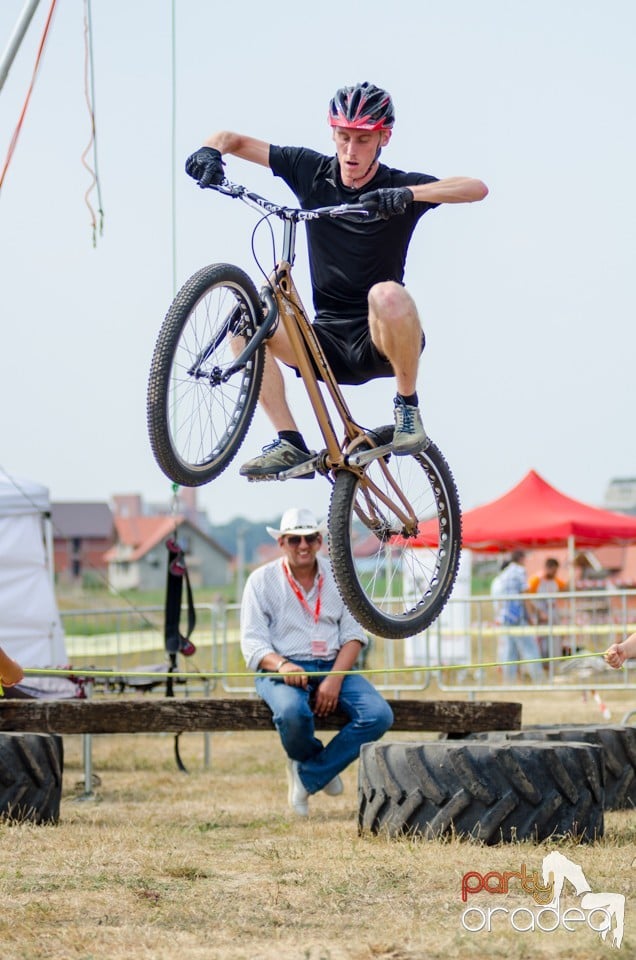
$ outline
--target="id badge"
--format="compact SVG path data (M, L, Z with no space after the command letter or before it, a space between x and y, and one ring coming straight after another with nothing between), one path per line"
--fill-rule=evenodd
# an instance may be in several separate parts
M312 638L311 647L312 656L319 658L323 658L326 657L328 650L327 642L325 639L317 638Z

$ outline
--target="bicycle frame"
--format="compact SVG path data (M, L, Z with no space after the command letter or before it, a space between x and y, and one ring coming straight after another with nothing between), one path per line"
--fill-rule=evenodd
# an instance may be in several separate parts
M283 221L268 268L261 271L260 294L248 272L233 263L209 263L188 278L176 295L164 319L155 344L148 382L147 411L150 444L159 467L175 484L197 487L214 480L233 462L250 429L259 399L267 403L271 370L276 354L299 372L321 434L320 447L281 471L252 470L251 462L239 472L251 480L283 480L322 475L331 486L328 520L332 566L340 595L361 627L379 636L400 639L424 631L443 609L457 576L461 538L461 510L455 482L441 449L430 439L410 451L395 453L393 423L364 427L354 419L319 339L318 328L311 322L292 279L298 222L323 217L367 218L378 210L368 203L307 210L283 207L226 180L214 189L256 208L261 221L274 216ZM432 519L436 542L428 542L419 524ZM365 555L364 563L357 562L360 551Z
M352 470L360 475L362 479L385 504L393 509L404 525L405 534L413 534L418 526L415 512L387 469L383 470L402 508L391 501L363 474L363 466L392 452L391 444L378 446L371 435L355 421L309 320L291 275L295 256L296 227L298 222L324 216L369 215L369 210L359 206L350 205L307 211L277 205L241 186L227 182L214 188L221 192L240 199L252 207L265 210L283 220L284 226L281 258L261 292L261 298L268 310L256 334L223 373L224 380L244 366L274 329L277 319L282 323L294 355L295 363L306 390L326 447L320 458L312 467L324 474L342 469ZM340 444L315 369L320 372L327 391L342 423L345 438ZM284 479L300 476L307 471L307 464L284 471ZM355 452L362 444L366 449Z

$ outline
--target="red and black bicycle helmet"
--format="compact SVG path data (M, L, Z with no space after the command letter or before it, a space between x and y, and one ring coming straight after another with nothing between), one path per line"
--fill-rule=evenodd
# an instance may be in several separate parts
M391 97L387 92L371 83L365 82L340 88L330 102L329 109L329 122L332 127L352 128L371 131L392 129L395 121L394 107Z

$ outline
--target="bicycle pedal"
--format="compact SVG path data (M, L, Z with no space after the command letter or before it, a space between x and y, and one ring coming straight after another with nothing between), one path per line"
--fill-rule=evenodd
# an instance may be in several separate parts
M287 472L278 474L271 474L259 476L249 476L246 478L249 483L256 482L280 481L292 479L313 479L315 476L315 471L298 475Z
M309 472L299 472L300 468L294 468L290 470L282 472L277 475L272 477L271 479L276 479L282 481L292 479L313 479L315 476L315 472L313 469Z
M318 455L314 455L312 458L278 473L274 478L282 481L290 479L313 479L315 476L315 471L318 461Z

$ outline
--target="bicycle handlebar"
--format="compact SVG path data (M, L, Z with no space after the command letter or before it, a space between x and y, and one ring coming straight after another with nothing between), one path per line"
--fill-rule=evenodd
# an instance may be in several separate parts
M377 203L373 202L364 204L342 204L307 210L281 205L267 199L241 185L233 183L225 178L221 184L210 184L209 188L230 197L240 199L249 205L265 210L269 213L277 216L281 219L296 222L317 219L336 218L349 219L355 222L372 218L377 211Z

